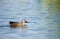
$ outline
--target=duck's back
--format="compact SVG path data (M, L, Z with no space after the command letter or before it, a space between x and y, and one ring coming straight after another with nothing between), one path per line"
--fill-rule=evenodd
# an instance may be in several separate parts
M9 25L10 23L10 27L19 27L19 23L18 22L14 22L10 21Z

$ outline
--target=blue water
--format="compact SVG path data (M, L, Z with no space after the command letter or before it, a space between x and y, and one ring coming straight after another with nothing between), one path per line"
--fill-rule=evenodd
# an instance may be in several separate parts
M49 15L46 13L48 13L47 10L43 9L42 5L43 7L42 2L38 3L40 1L34 0L24 0L26 1L22 0L0 0L0 39L59 39L58 35L54 33L58 30L55 28L54 27L53 23L50 23L50 21L45 19L51 19L45 16ZM23 32L21 28L10 28L9 25L9 21L15 21L19 22L24 18L30 23L26 23L26 27L24 31ZM49 24L53 25L53 28L49 29L48 26L49 25L51 25ZM47 22L46 23L46 21L47 21ZM55 22L55 24L56 24L56 23Z

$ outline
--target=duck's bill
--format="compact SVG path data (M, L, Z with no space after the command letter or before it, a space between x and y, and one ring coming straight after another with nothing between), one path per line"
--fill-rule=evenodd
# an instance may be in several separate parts
M27 21L25 21L25 23L30 23Z

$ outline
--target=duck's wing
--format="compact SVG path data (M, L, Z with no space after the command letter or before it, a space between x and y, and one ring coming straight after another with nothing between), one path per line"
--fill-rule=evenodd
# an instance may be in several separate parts
M14 23L19 23L17 22L10 21L9 24Z

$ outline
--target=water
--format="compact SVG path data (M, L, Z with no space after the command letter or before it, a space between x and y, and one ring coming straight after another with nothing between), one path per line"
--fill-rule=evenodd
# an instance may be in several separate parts
M42 4L42 1L39 2L39 1L36 0L26 0L24 1L24 0L0 0L0 39L59 39L58 35L56 34L56 32L58 29L56 27L54 27L55 25L54 24L56 24L56 23L52 22L52 20L50 20L51 19L50 15L49 17L47 17L49 14L48 14L48 11L46 10L42 6L45 6ZM14 29L14 28L11 28L9 27L9 21L17 21L17 22L20 22L22 20L22 18L25 18L29 23L26 23L26 27L25 30L23 32L21 28L16 28ZM48 24L50 26L51 23L52 27L48 27ZM53 17L52 18L53 18ZM52 23L51 22L52 22ZM60 36L60 35L59 35Z

